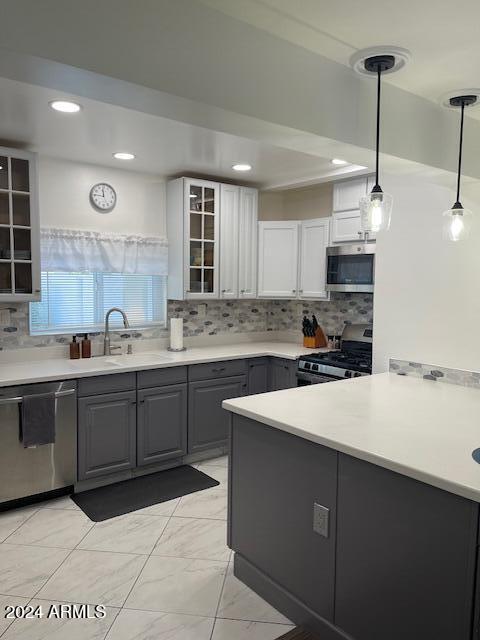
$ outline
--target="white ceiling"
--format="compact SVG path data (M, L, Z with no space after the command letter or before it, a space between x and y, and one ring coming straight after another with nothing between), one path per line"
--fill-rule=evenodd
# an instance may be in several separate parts
M350 56L359 49L384 44L405 47L413 53L412 60L404 70L386 77L387 81L403 89L434 101L450 90L479 87L480 39L480 1L476 0L371 0L367 3L351 0L242 0L200 0L205 4L270 33L340 63L348 65ZM468 113L473 117L480 118L480 108Z
M19 146L49 156L166 176L196 174L255 184L263 188L282 188L319 182L357 172L357 166L333 167L329 158L324 158L160 117L84 98L76 98L83 108L80 113L71 115L54 112L49 105L50 100L65 98L65 94L42 87L0 78L0 143L6 146ZM111 154L117 151L126 151L136 154L134 161L116 161ZM243 173L233 171L231 167L236 162L246 162L252 165L252 171Z

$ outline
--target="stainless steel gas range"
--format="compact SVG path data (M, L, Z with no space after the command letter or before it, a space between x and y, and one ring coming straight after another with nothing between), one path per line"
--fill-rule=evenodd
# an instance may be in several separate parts
M373 329L371 324L352 324L345 326L342 335L340 350L324 353L315 353L311 355L303 356L299 359L297 374L297 386L303 386L363 376L371 374L372 366L372 349Z

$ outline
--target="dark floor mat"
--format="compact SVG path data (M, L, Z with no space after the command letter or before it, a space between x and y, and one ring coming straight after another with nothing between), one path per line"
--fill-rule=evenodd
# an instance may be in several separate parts
M90 519L96 522L102 521L189 494L219 485L219 482L195 468L186 465L148 475L142 476L106 486L71 495L72 500L79 506Z
M298 627L285 634L276 639L279 640L321 640L317 635L315 635L301 627Z

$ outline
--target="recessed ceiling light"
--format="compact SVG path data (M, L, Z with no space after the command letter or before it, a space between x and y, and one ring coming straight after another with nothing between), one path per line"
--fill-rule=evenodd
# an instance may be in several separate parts
M335 158L331 160L331 163L334 165L344 165L348 164L348 162L344 160L337 158Z
M246 163L238 163L233 165L232 164L232 169L236 171L249 171L253 168L252 167L250 164Z
M131 153L127 152L115 152L114 154L113 152L113 157L120 160L131 160L135 158L135 155Z
M67 113L76 113L81 110L81 106L75 102L59 100L57 100L49 103L52 109L60 112Z

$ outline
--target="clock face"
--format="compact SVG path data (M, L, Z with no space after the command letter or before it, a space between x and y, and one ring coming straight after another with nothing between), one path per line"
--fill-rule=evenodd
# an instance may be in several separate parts
M90 195L90 200L92 204L98 211L106 213L112 211L116 203L116 193L112 186L105 183L98 183L91 188Z

